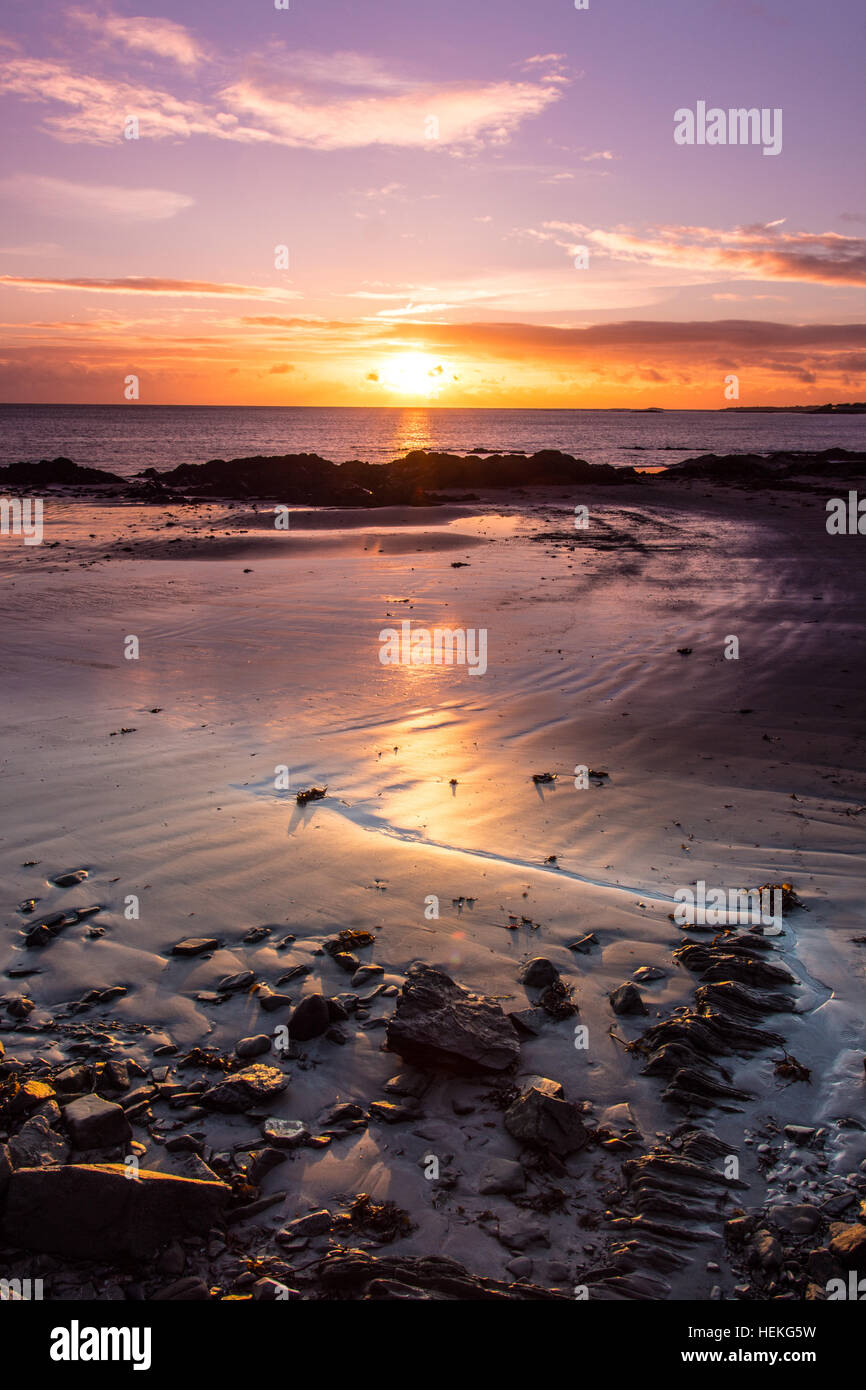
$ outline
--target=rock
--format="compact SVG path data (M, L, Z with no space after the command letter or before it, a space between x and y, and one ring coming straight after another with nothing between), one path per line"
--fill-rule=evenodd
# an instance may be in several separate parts
M354 989L371 979L384 974L384 970L383 966L372 964L361 965L353 974L351 982Z
M279 1235L287 1239L306 1238L326 1233L330 1230L333 1219L329 1211L324 1208L289 1222Z
M431 1080L421 1071L407 1071L394 1076L385 1083L384 1088L388 1093L419 1098L426 1092Z
M309 1129L301 1120L289 1120L272 1117L265 1121L262 1127L262 1133L268 1144L278 1148L292 1148L302 1143L311 1134Z
M440 1256L376 1256L358 1249L330 1251L315 1267L312 1275L325 1298L333 1300L392 1297L394 1288L399 1285L401 1297L406 1297L407 1288L412 1299L433 1299L455 1301L516 1299L521 1300L564 1300L572 1296L524 1283L510 1283L474 1275L456 1261Z
M255 982L255 975L253 971L245 970L221 978L217 985L217 991L224 993L237 992L248 988Z
M244 1059L261 1055L271 1050L273 1039L271 1035L265 1034L260 1034L240 1039L235 1045L235 1053L239 1058Z
M268 1101L285 1089L289 1080L279 1069L259 1063L228 1076L200 1096L200 1103L209 1109L230 1113L240 1113Z
M640 983L646 983L660 979L665 978L665 972L657 967L649 966L643 966L636 969L633 973L633 979Z
M533 1245L549 1246L550 1242L548 1230L536 1219L521 1214L506 1217L498 1222L497 1239L510 1250L522 1251Z
M105 1063L101 1071L94 1089L101 1094L105 1091L116 1093L128 1091L130 1086L130 1077L126 1061L118 1058Z
M359 970L361 963L359 958L351 952L338 952L331 957L337 965L347 973L354 973Z
M526 1181L524 1170L521 1164L504 1158L490 1158L480 1174L478 1190L481 1195L491 1195L501 1193L508 1195L521 1192L525 1189Z
M585 1147L589 1137L576 1106L560 1098L562 1088L556 1083L541 1078L534 1084L529 1086L505 1113L504 1124L509 1133L520 1142L541 1148L561 1157Z
M610 1001L614 1014L621 1015L647 1014L648 1011L638 990L632 982L625 982L610 994Z
M522 969L519 978L522 983L532 988L544 988L559 979L559 972L549 959L542 957L537 957L530 960Z
M7 1011L12 1018L19 1019L25 1019L36 1007L33 1000L22 995L15 994L7 997L6 1004Z
M541 1032L545 1022L549 1020L549 1016L543 1008L535 1007L510 1012L506 1015L520 1037L538 1036Z
M777 1227L794 1235L808 1235L816 1231L821 1221L821 1213L817 1208L809 1204L793 1204L791 1205L774 1205L769 1207L768 1214L770 1219Z
M176 943L172 948L172 954L183 956L193 956L218 949L220 945L219 940L213 938L191 937Z
M866 1269L866 1225L857 1222L852 1224L840 1223L833 1223L830 1227L831 1238L829 1242L829 1251L848 1269Z
M355 1122L364 1119L364 1111L360 1105L349 1102L334 1105L326 1114L321 1122L324 1128L329 1128Z
M132 1131L122 1108L117 1104L95 1095L89 1095L64 1105L62 1114L74 1147L81 1150L102 1148L124 1143L132 1137Z
M53 1079L56 1090L62 1093L71 1093L89 1090L91 1069L84 1063L70 1065L56 1074Z
M197 1153L187 1153L181 1162L182 1176L202 1181L215 1182L219 1181L218 1175Z
M520 1046L515 1030L498 1003L470 992L455 982L445 973L429 965L421 964L412 967L398 999L395 1013L388 1023L387 1047L412 1064L455 1071L505 1071L519 1060Z
M789 1124L784 1127L785 1136L792 1142L799 1146L804 1147L808 1146L814 1137L816 1132L815 1128L796 1124Z
M307 1041L326 1033L331 1021L327 1001L321 993L314 993L304 997L293 1011L288 1024L289 1037L299 1041Z
M191 1276L179 1280L163 1288L151 1296L156 1301L204 1301L210 1299L210 1292L204 1281L200 1277Z
M33 1168L55 1163L65 1163L69 1155L70 1147L66 1139L54 1131L45 1116L35 1115L25 1123L18 1133L9 1140L9 1155L14 1168Z
M11 1082L7 1082L5 1088L7 1092L4 1100L0 1100L0 1115L4 1118L28 1115L55 1097L55 1092L52 1085L44 1081L31 1078L19 1083L14 1077Z
M827 1247L819 1247L809 1253L806 1263L807 1273L810 1279L825 1287L830 1279L843 1277L844 1271L843 1267Z
M272 990L264 985L257 994L259 1004L263 1011L274 1012L281 1010L288 1010L292 1005L292 1000L290 996L284 993Z
M248 1175L250 1182L256 1185L260 1185L269 1172L287 1160L287 1154L273 1147L267 1147L261 1150L254 1151L251 1155L251 1160L248 1170Z
M16 1247L89 1260L145 1257L171 1240L205 1233L217 1223L231 1193L224 1183L205 1183L141 1169L133 1180L123 1164L103 1165L65 1165L40 1169L18 1169L11 1174L6 1209L0 1227L3 1243Z
M757 1265L768 1272L779 1269L782 1265L783 1253L782 1248L778 1240L768 1230L762 1230L757 1232L749 1251L749 1265Z
M567 944L568 949L581 954L589 954L593 946L598 945L598 937L593 933L588 933L583 936Z
M418 1102L412 1098L407 1098L403 1104L399 1104L385 1101L373 1101L369 1107L369 1114L371 1118L377 1118L391 1124L422 1118Z
M375 943L376 938L373 933L363 930L346 929L340 932L337 937L327 939L323 944L324 951L333 957L342 953L350 953Z
M264 1277L257 1280L252 1286L253 1298L257 1301L299 1300L302 1296L299 1290L286 1285L272 1278Z
M64 873L59 875L52 880L54 885L63 888L73 887L84 881L88 876L88 870L81 868L76 870Z

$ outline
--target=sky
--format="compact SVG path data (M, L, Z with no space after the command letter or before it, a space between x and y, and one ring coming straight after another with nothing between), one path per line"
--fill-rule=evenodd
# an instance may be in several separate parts
M864 20L861 0L664 0L591 0L583 10L569 0L297 0L198 0L34 6L31 0L5 0L0 16L0 318L0 401L121 403L137 390L140 403L714 408L866 399L866 204L862 78ZM765 109L782 137L776 154L759 144L678 143L674 133L700 101L710 110Z

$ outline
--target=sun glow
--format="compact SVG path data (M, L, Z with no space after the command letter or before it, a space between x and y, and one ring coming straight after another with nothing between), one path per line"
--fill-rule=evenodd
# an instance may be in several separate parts
M422 353L400 353L384 363L378 374L378 379L387 389L407 395L429 398L437 396L447 380L446 368L435 357Z

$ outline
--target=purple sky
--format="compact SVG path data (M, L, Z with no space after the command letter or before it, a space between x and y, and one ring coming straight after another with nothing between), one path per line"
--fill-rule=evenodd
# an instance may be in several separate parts
M862 4L751 3L747 0L595 0L578 12L571 0L293 1L285 12L264 1L46 7L6 0L3 30L0 274L6 347L0 356L0 399L118 401L127 373L139 376L142 401L383 404L432 398L440 404L723 405L723 378L738 373L742 404L862 398L866 347L866 192L863 187ZM701 100L711 106L783 109L783 151L768 158L759 146L677 146L673 113ZM139 117L140 139L123 138L128 115ZM274 265L278 245L288 246L289 268ZM580 246L589 251L586 269L573 265Z

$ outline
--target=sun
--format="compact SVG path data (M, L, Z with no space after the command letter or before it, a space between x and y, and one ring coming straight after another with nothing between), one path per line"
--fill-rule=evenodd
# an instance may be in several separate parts
M438 395L446 378L445 367L431 355L422 353L401 353L387 360L378 373L379 380L384 387L404 395L430 398Z

